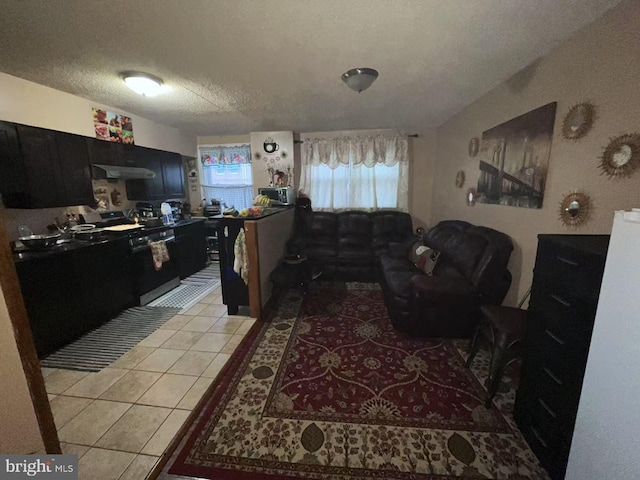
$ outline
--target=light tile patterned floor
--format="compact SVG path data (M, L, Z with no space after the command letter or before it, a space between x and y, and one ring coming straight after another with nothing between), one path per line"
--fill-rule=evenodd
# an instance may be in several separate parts
M181 315L177 315L107 368L95 373L43 368L43 374L63 452L79 455L79 480L144 480L209 386L213 381L255 320L242 316L226 316L226 308L222 303L220 288L216 290Z

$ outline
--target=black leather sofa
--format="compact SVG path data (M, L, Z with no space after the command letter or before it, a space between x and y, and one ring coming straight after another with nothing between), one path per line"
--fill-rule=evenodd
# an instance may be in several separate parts
M394 245L387 254L380 255L378 259L378 278L383 291L387 308L394 327L413 336L466 338L471 335L476 324L479 305L501 304L511 284L511 275L507 268L513 245L511 238L505 234L489 228L472 225L463 221L442 221L428 231L423 238L423 244L441 252L432 276L427 276L408 259L409 245Z
M371 213L359 211L347 211L338 213L328 212L297 212L292 236L288 243L288 252L305 254L315 269L323 271L322 278L335 278L354 281L376 281L376 260L380 255L388 254L390 245L406 242L416 238L413 233L411 216L407 213L394 211L378 211Z

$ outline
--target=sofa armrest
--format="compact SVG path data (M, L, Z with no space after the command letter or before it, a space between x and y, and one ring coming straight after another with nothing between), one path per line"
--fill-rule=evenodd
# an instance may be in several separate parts
M468 280L464 278L455 278L420 275L416 275L411 278L412 288L412 296L424 306L434 305L457 304L475 304L479 302L479 295L474 285Z
M403 258L407 259L409 256L409 252L411 247L415 242L420 240L420 237L414 236L405 240L401 242L389 242L388 247L388 255L394 258Z

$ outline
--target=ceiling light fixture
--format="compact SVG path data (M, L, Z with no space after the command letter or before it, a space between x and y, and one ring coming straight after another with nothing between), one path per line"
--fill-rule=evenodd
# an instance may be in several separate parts
M359 93L370 87L373 82L377 79L379 73L375 70L370 68L354 68L342 74L341 78L349 88Z
M157 77L146 73L138 72L125 72L121 75L125 83L130 89L139 94L146 97L153 97L163 92L163 80Z

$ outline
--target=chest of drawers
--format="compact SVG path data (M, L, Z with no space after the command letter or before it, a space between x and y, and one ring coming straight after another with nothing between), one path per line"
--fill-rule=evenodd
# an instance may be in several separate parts
M525 357L520 385L517 395L514 413L517 424L534 452L554 480L564 478L585 369L609 239L609 235L539 235L531 299L528 312L528 326Z

